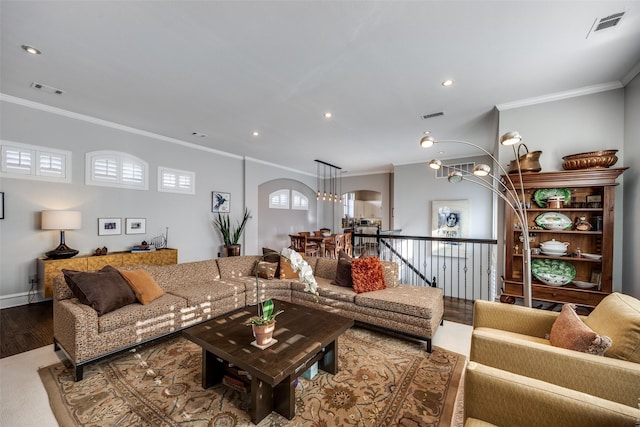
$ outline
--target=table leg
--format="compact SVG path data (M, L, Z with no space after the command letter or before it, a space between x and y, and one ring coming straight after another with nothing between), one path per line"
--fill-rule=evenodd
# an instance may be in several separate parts
M292 374L274 387L273 391L274 395L274 400L275 406L274 410L285 417L290 420L295 417L295 385L296 377Z
M273 390L271 386L263 381L254 376L252 380L251 389L251 400L250 417L252 422L257 425L262 420L273 411Z
M334 374L338 372L338 361L337 357L338 351L338 343L337 339L336 339L325 347L325 353L322 359L319 360L319 369L320 369L328 373Z
M221 382L224 375L224 364L218 357L204 349L202 351L202 387L205 389Z

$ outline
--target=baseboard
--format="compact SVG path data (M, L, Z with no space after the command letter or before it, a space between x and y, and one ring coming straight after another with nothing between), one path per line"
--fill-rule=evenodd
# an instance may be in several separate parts
M30 292L22 292L18 293L0 296L0 309L8 308L33 303L42 302L48 299L42 297L39 293L35 293L30 295Z

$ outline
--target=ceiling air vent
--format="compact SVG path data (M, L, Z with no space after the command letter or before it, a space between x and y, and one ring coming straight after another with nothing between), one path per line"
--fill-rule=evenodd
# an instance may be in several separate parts
M625 12L619 12L600 19L596 19L593 24L592 27L587 36L587 38L592 34L607 29L618 26Z
M439 112L435 113L427 114L420 117L423 119L428 119L444 115L444 112Z
M41 83L35 82L31 83L31 87L35 89L44 91L45 92L54 94L61 95L65 92L61 90Z

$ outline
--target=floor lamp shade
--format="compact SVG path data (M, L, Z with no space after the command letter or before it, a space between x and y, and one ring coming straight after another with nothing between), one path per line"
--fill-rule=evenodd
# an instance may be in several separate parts
M73 230L81 228L81 212L77 211L42 211L41 222L41 228L44 230L60 230L60 245L56 248L46 253L47 257L57 259L69 258L78 254L77 250L69 248L65 243L65 230Z

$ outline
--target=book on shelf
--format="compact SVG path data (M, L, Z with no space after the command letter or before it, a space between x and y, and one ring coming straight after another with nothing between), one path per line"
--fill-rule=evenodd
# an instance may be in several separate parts
M131 252L149 252L156 251L156 247L153 245L134 245L131 250Z

